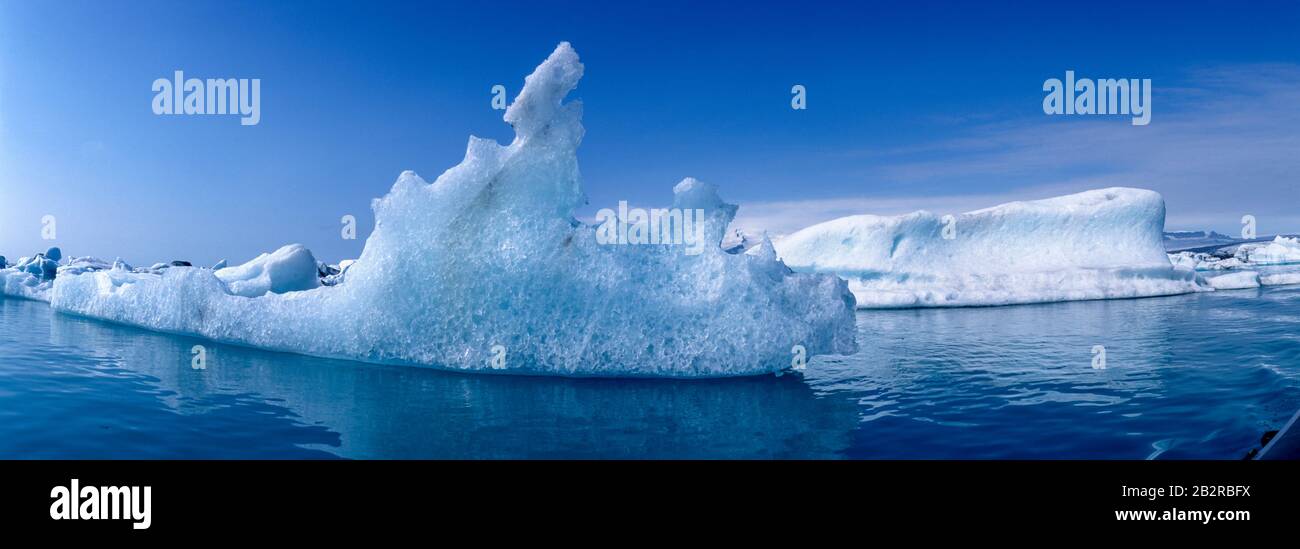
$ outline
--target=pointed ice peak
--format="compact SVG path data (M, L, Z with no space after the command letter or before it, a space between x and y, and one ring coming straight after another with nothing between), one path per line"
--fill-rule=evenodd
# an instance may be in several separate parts
M734 218L738 209L737 205L725 203L719 195L717 185L701 181L687 176L673 188L674 195L673 206L678 209L687 210L702 209L708 222L704 234L707 242L721 244L726 228Z
M576 52L568 42L561 42L547 59L525 78L525 86L506 111L503 119L515 128L517 139L526 140L541 135L547 135L554 130L577 130L580 138L581 126L576 122L580 116L580 104L576 101L566 104L562 103L567 94L576 87L583 74L584 67L580 62Z
M738 206L723 202L718 192L718 185L701 181L691 177L687 177L674 186L674 207L686 209L700 208L710 212L721 209L733 215Z
M767 260L777 261L778 256L773 243L765 230L760 241L757 245L746 251L747 255L752 255Z

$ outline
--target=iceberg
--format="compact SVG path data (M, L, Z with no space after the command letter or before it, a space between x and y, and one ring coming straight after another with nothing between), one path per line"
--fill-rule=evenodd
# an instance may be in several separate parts
M598 243L594 228L576 220L572 212L585 202L575 153L583 136L580 102L564 100L583 75L583 66L569 43L562 43L531 75L503 117L516 133L508 146L471 136L464 160L429 183L413 172L402 172L386 196L373 202L376 224L361 253L336 284L275 294L276 276L271 256L256 267L235 271L172 267L155 274L113 269L57 278L49 294L57 311L236 344L312 355L483 372L584 376L711 377L773 373L791 368L801 356L856 352L854 302L845 282L834 276L793 272L778 260L767 240L749 254L729 254L719 246L737 207L723 202L714 186L688 179L674 189L674 207L703 210L708 246L693 256L674 246L633 246ZM273 290L253 298L234 290L235 282L245 283L250 296L265 287Z
M63 269L59 263L62 258L62 250L57 247L52 247L41 253L37 253L29 257L21 257L11 268L0 255L0 295L48 302L48 293L57 274Z
M1300 283L1300 271L1293 271L1289 272L1263 273L1260 276L1260 284L1264 286L1295 285Z
M1228 290L1258 288L1262 285L1260 273L1253 271L1235 271L1224 274L1219 274L1207 277L1206 280L1210 286L1217 290Z
M1170 262L1178 268L1195 270L1209 287L1220 290L1254 288L1262 286L1272 286L1300 284L1300 270L1297 266L1300 261L1300 238L1278 235L1271 242L1237 244L1220 247L1208 252L1183 251L1169 254Z
M1254 265L1274 265L1300 263L1300 237L1287 237L1279 235L1271 242L1263 244L1243 244L1238 248L1237 256Z
M114 263L109 263L94 257L74 257L70 258L57 268L57 276L73 276L113 268Z
M43 280L39 277L25 271L14 268L0 269L0 295L40 301L49 301L48 293L53 282Z
M1222 257L1207 253L1183 251L1169 254L1169 259L1175 267L1200 271L1214 271L1236 269L1247 266L1247 262L1234 257Z
M1191 269L1175 269L1164 249L1163 234L1165 209L1162 197L1154 191L1129 188L1108 188L1041 200L1010 203L950 217L922 211L900 216L857 215L836 219L798 231L775 243L779 257L796 272L833 273L846 278L860 308L979 306L1170 295L1209 290Z

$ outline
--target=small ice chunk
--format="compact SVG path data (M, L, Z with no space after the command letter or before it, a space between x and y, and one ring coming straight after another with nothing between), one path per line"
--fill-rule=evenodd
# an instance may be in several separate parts
M113 265L105 261L92 257L72 257L67 260L65 265L58 267L57 272L57 276L73 276L101 270L111 269Z
M269 254L264 253L242 265L215 270L215 274L227 287L231 294L247 297L256 297L271 293L279 294L297 291L309 290L320 286L317 262L309 250L300 244L289 244Z
M1217 290L1231 290L1240 289L1257 288L1261 286L1261 278L1258 272L1254 271L1235 271L1230 273L1205 278L1208 284Z

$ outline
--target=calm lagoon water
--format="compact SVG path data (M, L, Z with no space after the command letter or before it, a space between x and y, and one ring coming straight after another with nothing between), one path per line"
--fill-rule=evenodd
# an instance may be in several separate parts
M43 303L0 298L0 458L605 458L1241 458L1266 430L1279 428L1300 405L1300 287L1275 287L1159 298L988 308L861 311L857 316L861 353L847 357L817 357L802 374L698 381L583 379L458 374L413 367L384 366L260 351L152 332L54 313ZM202 342L208 349L206 370L192 370L190 348ZM1106 369L1093 369L1093 345L1106 347Z

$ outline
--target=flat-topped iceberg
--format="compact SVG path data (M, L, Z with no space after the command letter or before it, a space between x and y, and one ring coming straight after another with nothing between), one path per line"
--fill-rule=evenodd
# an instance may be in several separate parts
M857 215L829 221L797 232L777 242L776 249L782 260L796 271L837 274L847 279L860 308L971 306L1170 295L1206 290L1191 270L1173 268L1162 241L1165 209L1162 197L1153 191L1128 188L1109 188L1042 200L1010 203L950 217L922 211L900 216Z
M50 303L60 311L226 342L315 355L468 370L589 376L712 377L756 374L784 370L806 355L855 352L853 298L843 281L833 276L794 273L777 260L769 242L747 255L728 254L718 245L737 208L720 200L714 187L689 179L675 188L674 207L701 211L708 245L695 255L671 245L637 246L598 243L595 228L578 222L572 212L585 201L580 185L576 151L583 135L579 102L562 102L583 74L575 51L564 42L532 73L504 116L517 135L509 146L471 137L464 160L430 184L412 172L403 172L387 195L373 204L377 224L361 255L335 285L294 292L245 297L273 284L261 282L268 269L220 270L169 267L158 275L115 269L55 279ZM248 282L249 293L236 289L235 282Z

